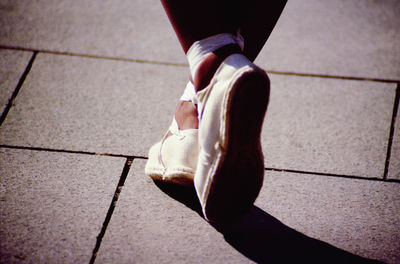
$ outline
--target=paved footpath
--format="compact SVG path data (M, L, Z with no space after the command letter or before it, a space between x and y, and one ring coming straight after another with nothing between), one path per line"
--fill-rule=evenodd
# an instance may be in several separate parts
M144 0L11 1L3 0L0 6L0 263L313 263L364 263L371 259L389 263L400 263L400 16L400 4L398 0L377 1L338 0L328 1L310 0L289 2L268 42L255 62L268 72L272 83L271 101L264 124L262 140L265 157L266 178L259 197L249 213L223 230L212 226L201 217L194 190L156 184L143 174L149 146L161 138L169 124L177 101L186 83L188 67L183 53L159 2Z

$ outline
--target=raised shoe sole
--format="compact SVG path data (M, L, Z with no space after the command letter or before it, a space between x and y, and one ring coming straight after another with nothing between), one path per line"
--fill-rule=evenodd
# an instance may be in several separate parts
M216 146L217 151L210 164L201 174L207 174L203 188L198 188L200 192L199 196L205 218L211 222L226 222L243 213L251 207L256 199L263 184L264 172L264 160L260 140L262 126L269 100L270 83L267 74L255 65L251 64L238 69L238 74L227 87L221 96L223 97L220 111L219 122L220 128L219 135L221 139ZM200 161L208 158L209 154L202 154L200 149ZM208 91L212 97L213 91Z

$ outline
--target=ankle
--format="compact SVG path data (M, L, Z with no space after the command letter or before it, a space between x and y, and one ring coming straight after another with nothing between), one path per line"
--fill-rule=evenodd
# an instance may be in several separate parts
M196 106L191 102L185 101L179 101L179 102L176 108L175 114L175 118L177 122L178 126L180 130L191 129L197 129L198 127L198 115Z
M240 47L236 44L230 44L222 47L214 51L207 55L204 59L199 65L196 71L194 79L194 85L197 92L205 88L210 82L215 73L222 62L229 56L236 53L242 53Z

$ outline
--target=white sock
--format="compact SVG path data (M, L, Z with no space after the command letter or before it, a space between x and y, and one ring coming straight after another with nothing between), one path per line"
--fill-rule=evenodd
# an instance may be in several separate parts
M190 71L193 78L200 64L208 54L216 50L221 47L225 46L229 44L237 44L243 49L244 44L243 39L238 32L238 37L228 33L223 33L221 34L217 34L201 40L194 42L188 51L186 55L189 63Z

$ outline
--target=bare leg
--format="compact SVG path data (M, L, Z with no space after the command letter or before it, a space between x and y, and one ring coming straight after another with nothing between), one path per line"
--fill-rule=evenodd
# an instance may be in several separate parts
M223 16L224 12L224 4L228 4L225 0L220 2L207 0L203 1L198 1L194 6L193 1L179 0L170 1L166 0L161 0L161 1L173 27L184 51L186 53L192 44L196 41L216 34L228 32L232 33L236 32L237 26L232 23L231 18ZM196 107L193 103L180 101L177 106L175 116L180 129L198 128L197 111ZM199 86L199 78L196 78L195 86ZM191 81L194 82L194 78L190 77ZM208 71L204 74L210 75ZM196 10L196 12L191 12L191 10Z
M173 27L184 51L186 53L192 44L196 41L214 35L221 33L230 33L234 34L236 32L237 26L227 10L231 6L235 4L235 1L220 1L210 0L198 1L176 0L161 0L161 1Z
M226 13L226 6L231 6L236 4L234 2L218 1L204 1L200 2L199 6L193 6L193 2L189 1L175 1L162 0L163 5L177 35L185 54L195 41L220 33L230 33L235 34L239 27L245 42L243 53L253 62L261 50L272 31L285 5L287 0L267 1L249 1L244 4L238 1L234 9ZM175 116L180 129L194 128L198 128L197 112L196 108L192 103L180 101L176 109ZM211 54L200 68L200 73L195 80L195 85L198 89L205 86L212 77L222 58L218 58L217 54ZM193 13L189 10L197 10ZM232 15L227 16L228 13Z
M245 44L244 47L244 55L253 62L263 47L271 33L283 10L287 0L277 0L275 1L250 1L247 9L247 13L243 15L239 26L242 37L243 36Z

